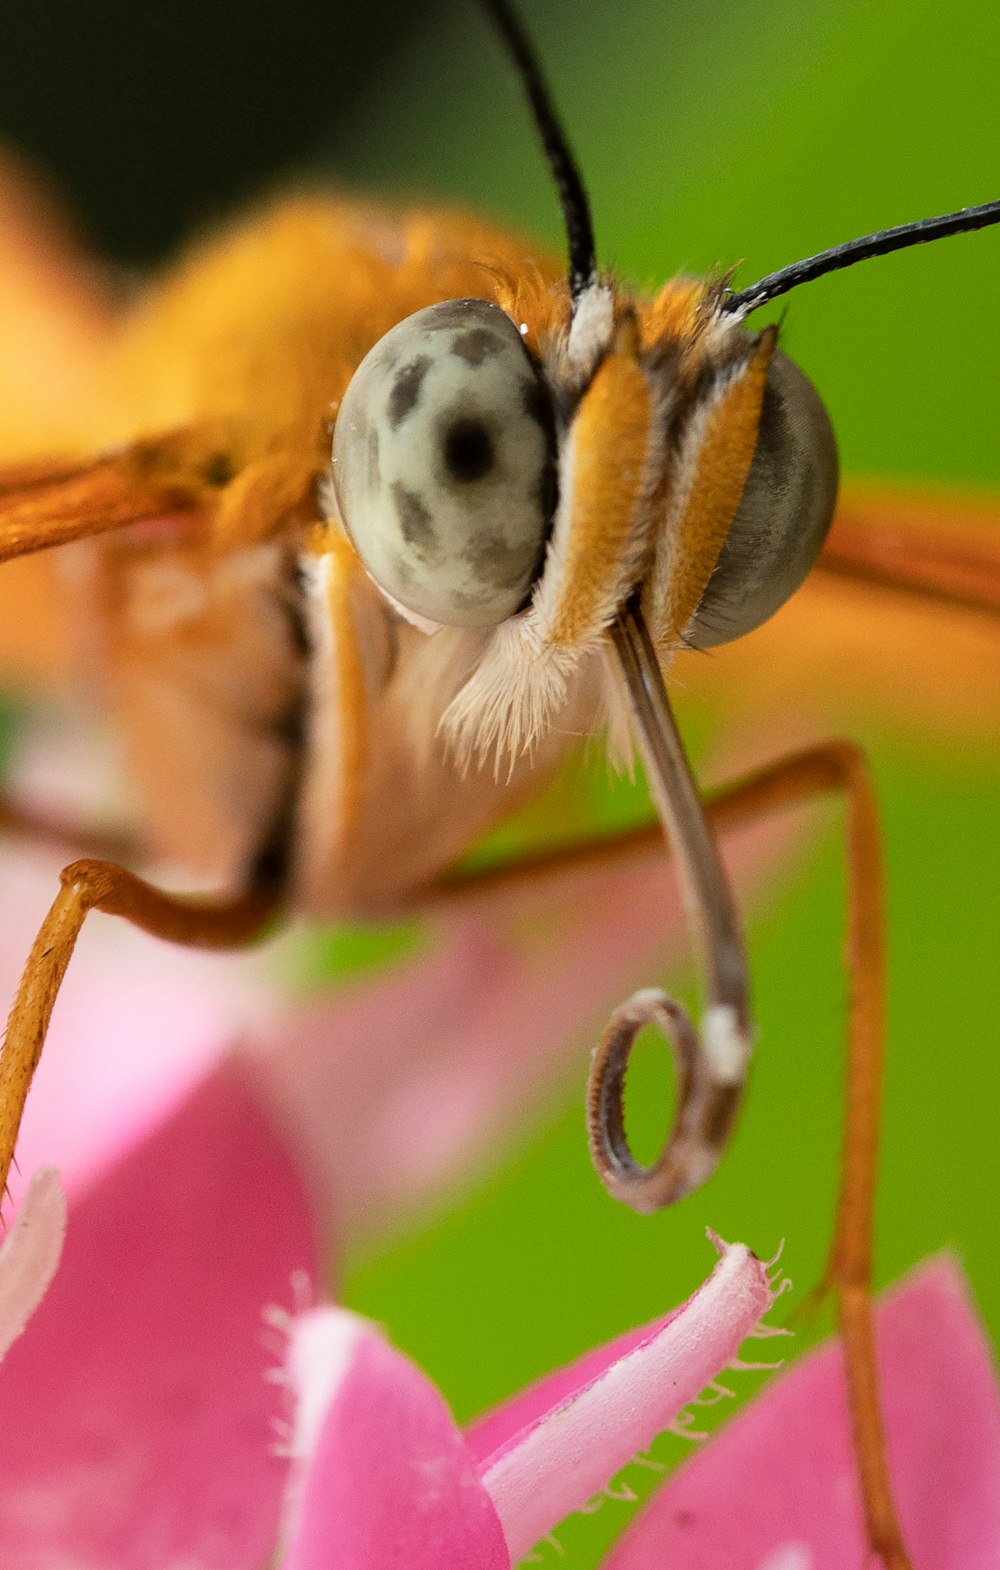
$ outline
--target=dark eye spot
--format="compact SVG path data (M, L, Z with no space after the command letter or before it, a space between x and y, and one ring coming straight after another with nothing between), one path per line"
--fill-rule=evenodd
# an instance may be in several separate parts
M447 329L466 329L479 318L486 302L465 298L442 302L435 306L428 308L428 320L432 320L434 328Z
M451 478L462 483L474 482L482 479L494 468L495 458L492 438L485 424L479 419L468 417L454 420L444 434L443 453L446 470Z
M531 542L511 545L498 535L490 533L484 536L470 539L461 553L461 559L472 567L485 590L522 588L527 575L531 574L539 554L537 542Z
M402 536L407 545L424 558L432 557L439 547L430 512L419 497L399 482L393 482L391 492L399 520Z
M423 382L431 363L430 357L425 355L416 358L408 363L396 374L390 393L387 406L387 415L391 428L396 429L405 417L411 412L418 402Z
M502 352L503 344L494 332L485 328L472 328L456 336L451 345L452 352L472 367L479 367L486 359L496 357Z
M525 414L548 434L553 424L551 407L543 388L535 377L529 377L521 384L522 404Z

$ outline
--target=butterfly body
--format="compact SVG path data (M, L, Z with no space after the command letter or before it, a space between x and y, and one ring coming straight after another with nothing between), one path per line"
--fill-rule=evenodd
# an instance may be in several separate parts
M93 369L93 391L75 428L52 433L68 452L93 454L143 445L142 463L169 478L174 506L112 534L66 547L71 595L86 598L85 646L98 654L107 700L121 721L142 807L144 840L151 853L228 886L238 886L276 833L286 840L290 904L328 915L395 909L544 777L544 765L500 787L490 778L468 779L434 739L435 705L421 698L429 640L396 615L360 569L340 531L322 526L317 491L330 466L331 429L340 399L360 359L402 314L492 284L487 268L557 270L523 243L470 219L394 212L315 198L280 201L199 247L126 313ZM448 681L434 670L429 674L441 710ZM462 668L440 642L433 665ZM550 766L562 750L561 741L548 748Z
M282 855L289 906L326 916L400 910L504 815L544 787L570 744L621 710L603 640L616 605L631 584L646 580L655 634L668 660L710 577L752 457L770 345L718 317L718 285L676 280L652 300L602 280L592 325L581 335L556 264L522 240L458 213L403 212L311 196L278 201L197 246L125 311L92 368L90 391L49 439L61 462L119 463L126 510L135 487L134 521L62 551L87 650L96 656L107 701L120 720L141 803L143 843L156 858L190 868L224 888L247 881L259 856ZM501 628L423 625L375 587L340 523L330 480L332 426L357 366L401 319L454 299L494 304L515 324L539 378L558 450L560 498L530 602ZM163 506L150 508L146 485L162 488Z

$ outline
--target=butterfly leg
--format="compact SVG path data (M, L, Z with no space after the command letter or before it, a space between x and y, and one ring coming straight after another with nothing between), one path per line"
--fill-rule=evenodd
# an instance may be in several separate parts
M760 771L714 798L712 815L745 820L834 791L843 795L846 803L848 892L846 956L850 985L845 1117L840 1185L834 1233L824 1282L835 1294L847 1372L853 1429L868 1539L888 1570L911 1570L894 1506L881 1411L872 1306L873 1234L885 1022L885 929L878 811L870 772L862 749L847 741L832 741L790 756Z
M870 587L1000 619L1000 533L994 509L971 502L915 500L907 497L869 497L861 493L844 497L818 563L819 572Z
M44 921L30 953L8 1021L6 1037L0 1059L0 1194L4 1191L28 1090L39 1059L58 991L86 916L94 910L122 917L153 936L186 946L213 949L241 947L261 936L280 904L280 895L269 881L232 898L212 902L167 894L112 861L77 860L62 870L60 890Z
M867 1537L888 1570L911 1570L895 1512L880 1407L872 1309L872 1245L884 1031L884 919L878 814L869 770L860 748L847 741L830 741L788 756L719 790L705 804L706 816L720 833L834 792L845 797L847 808L848 903L846 944L850 987L846 1106L841 1178L834 1235L823 1285L835 1294L846 1360L851 1410ZM657 824L547 852L485 871L451 875L437 895L487 894L524 880L552 883L585 870L610 869L664 855L663 829ZM595 1060L595 1075L608 1074L613 1026ZM613 1068L623 1083L629 1043ZM595 1096L593 1079L590 1102L592 1113L606 1098ZM592 1128L592 1141L606 1142L607 1131Z

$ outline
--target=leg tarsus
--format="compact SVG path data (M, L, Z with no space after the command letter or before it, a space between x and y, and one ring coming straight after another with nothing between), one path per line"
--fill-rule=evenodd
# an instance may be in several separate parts
M61 888L44 921L30 953L8 1021L6 1036L0 1058L0 1194L5 1188L26 1098L42 1049L56 997L85 918L94 909L121 916L156 937L191 946L206 948L241 947L262 934L280 902L275 890L251 891L228 900L212 902L166 894L111 861L81 860L70 864L61 875Z
M839 1330L844 1350L855 1449L869 1543L887 1570L914 1570L911 1561L905 1549L893 1499L879 1398L877 1357L870 1281L854 1285L840 1285L837 1289Z

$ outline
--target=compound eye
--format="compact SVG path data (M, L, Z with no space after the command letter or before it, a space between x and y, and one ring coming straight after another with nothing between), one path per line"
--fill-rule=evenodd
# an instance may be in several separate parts
M700 603L686 631L686 640L702 650L724 643L755 629L776 611L800 585L817 558L832 520L837 493L838 467L834 436L824 406L810 381L792 361L778 351L769 368L755 453L740 504Z
M404 608L437 623L467 627L496 625L521 609L539 572L555 500L555 430L546 387L512 320L495 305L472 299L441 303L417 312L389 331L359 364L342 401L333 438L333 478L342 521L371 578Z

